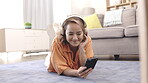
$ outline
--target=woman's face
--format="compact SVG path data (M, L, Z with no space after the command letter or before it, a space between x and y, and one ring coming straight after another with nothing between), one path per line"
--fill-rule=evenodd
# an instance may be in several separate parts
M82 42L83 38L83 33L82 29L78 24L74 23L71 23L67 25L66 34L66 39L71 46L75 47L80 46L78 45Z

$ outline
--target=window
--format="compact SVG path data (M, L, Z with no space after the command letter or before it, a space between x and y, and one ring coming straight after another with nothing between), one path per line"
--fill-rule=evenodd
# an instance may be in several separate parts
M0 12L1 10L0 17L0 28L24 28L23 17L23 0L0 0Z

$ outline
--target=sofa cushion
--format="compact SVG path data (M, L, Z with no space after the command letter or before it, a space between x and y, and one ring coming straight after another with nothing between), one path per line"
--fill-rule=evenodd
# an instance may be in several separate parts
M100 21L101 25L103 25L103 23L104 15L102 14L97 14L98 18Z
M134 25L136 24L136 9L132 8L134 9L125 9L123 12L123 24L121 25L125 26Z
M139 24L139 17L140 19L139 14L139 9L137 9L136 12L136 25Z
M124 9L122 15L122 24L119 24L111 26L112 27L123 27L131 25L135 25L136 23L136 9L135 8L131 8L129 9Z
M111 28L106 28L94 29L90 29L88 30L88 34L89 34L91 38L119 38L124 37L124 28L123 27L117 28L113 28L109 27Z
M127 27L126 26L124 33L126 37L129 37L138 36L138 25L132 25Z
M98 28L102 28L101 24L98 18L97 14L93 14L88 16L87 16L83 18L87 25L88 30L89 29Z
M119 10L114 10L105 12L104 21L103 27L104 26L109 26L118 25L122 24L122 17L123 9L117 9Z

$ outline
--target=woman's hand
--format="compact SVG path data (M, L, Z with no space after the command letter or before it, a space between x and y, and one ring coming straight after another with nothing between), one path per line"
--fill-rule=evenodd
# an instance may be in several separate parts
M88 40L88 36L84 35L85 39L85 41L80 43L79 48L83 49L86 44L87 44Z
M81 77L81 78L86 78L88 74L92 72L93 69L92 68L89 68L89 69L85 70L86 69L86 67L83 67L83 66L79 68L77 73L78 73L78 77ZM85 71L84 70L85 70Z

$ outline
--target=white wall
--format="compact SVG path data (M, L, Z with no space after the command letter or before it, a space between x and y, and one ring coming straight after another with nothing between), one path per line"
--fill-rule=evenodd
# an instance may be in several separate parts
M106 9L106 0L53 0L53 14L54 22L58 23L62 23L65 19L66 17L67 19L67 15L75 14L77 15L81 15L82 13L82 9L85 7L91 7L95 8L96 12L96 13L103 14L105 13Z
M0 12L1 10L0 15L0 28L24 28L23 21L23 0L0 0Z
M71 0L71 12L72 14L76 14L81 15L82 12L81 12L84 7L91 7L95 8L96 12L97 13L104 14L106 11L106 0Z
M90 7L91 3L90 5L91 1L92 0L71 0L71 14L76 14L81 15L82 11L81 13L82 9L82 8L86 7Z
M106 12L106 0L91 0L91 7L95 8L96 12L96 13L103 14Z
M71 0L53 0L53 15L54 23L61 23L68 17L66 16L71 14Z

